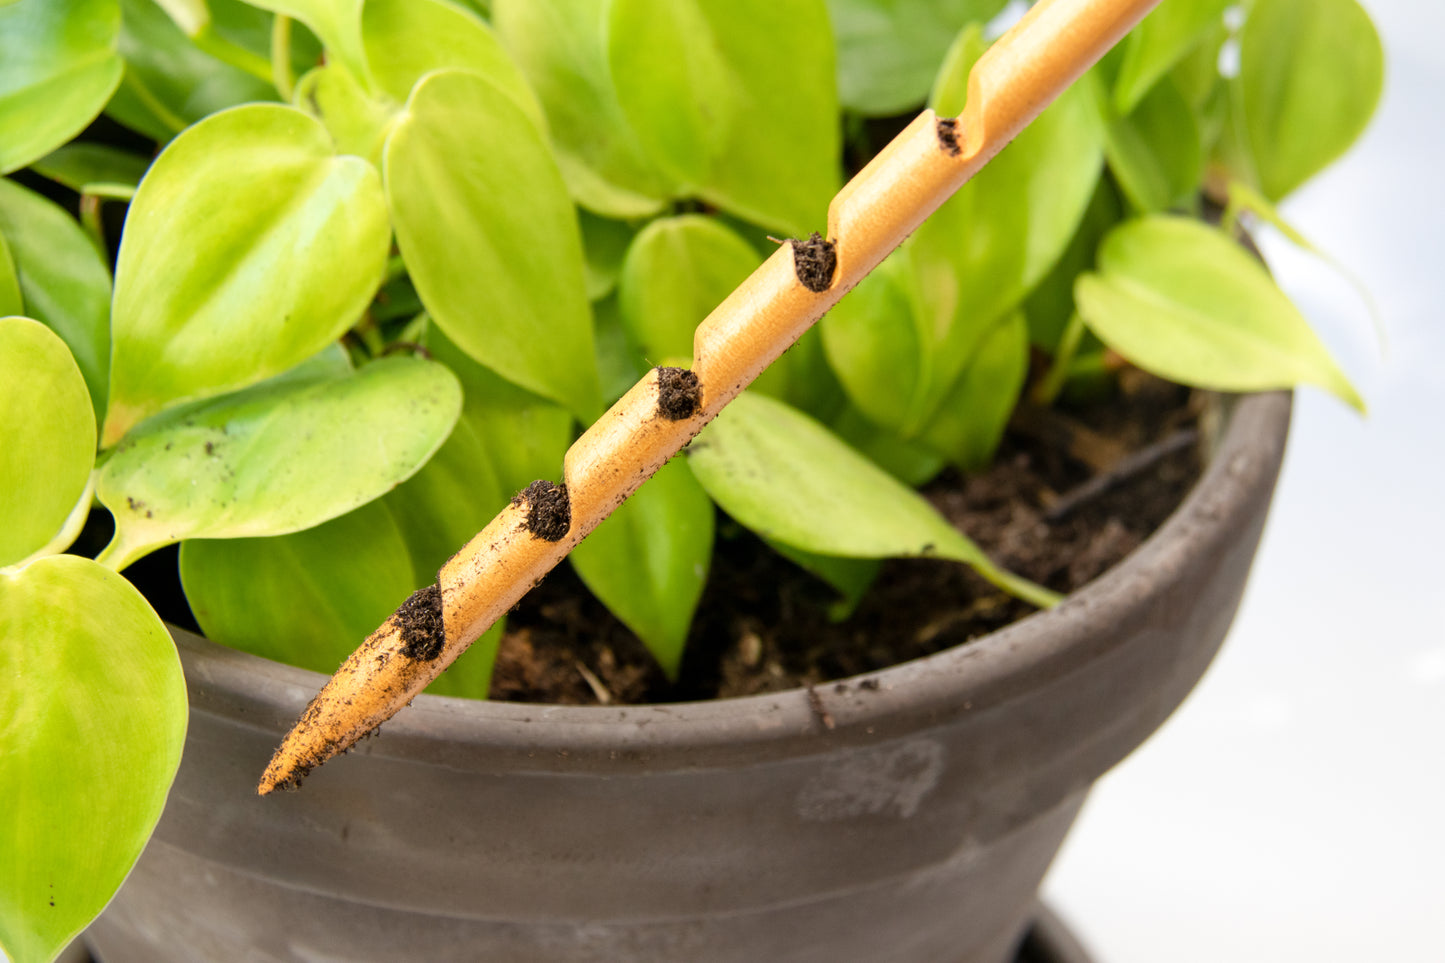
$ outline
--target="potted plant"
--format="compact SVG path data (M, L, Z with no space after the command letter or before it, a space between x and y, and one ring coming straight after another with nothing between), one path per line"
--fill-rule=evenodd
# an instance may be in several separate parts
M824 687L682 706L557 709L426 696L359 757L324 770L307 792L261 800L249 793L260 766L326 672L529 481L555 477L572 437L651 365L689 360L693 328L760 260L767 232L807 237L884 122L928 99L943 117L960 113L989 18L1004 4L737 3L311 2L17 0L0 15L0 267L4 522L0 539L5 796L0 941L16 960L47 959L104 907L151 835L178 768L164 823L94 936L107 959L489 955L496 958L1005 958L1021 932L1038 881L1092 780L1158 725L1201 673L1232 616L1278 465L1288 400L1264 394L1237 403L1201 486L1158 537L1074 599L968 646ZM1310 382L1360 402L1293 308L1229 236L1243 214L1279 221L1271 205L1343 151L1367 122L1381 82L1378 40L1354 0L1259 0L1232 21L1220 2L1171 0L1054 105L700 438L576 551L576 573L675 677L715 543L714 502L855 602L879 557L935 554L963 561L1041 604L1052 598L1008 576L908 490L944 468L986 465L1021 395L1040 406L1127 362L1200 387L1238 393ZM188 603L214 644L166 627L118 571L176 542ZM451 696L485 696L500 627L441 677ZM91 517L115 529L94 560L64 554ZM1201 220L1201 191L1222 206L1222 230Z

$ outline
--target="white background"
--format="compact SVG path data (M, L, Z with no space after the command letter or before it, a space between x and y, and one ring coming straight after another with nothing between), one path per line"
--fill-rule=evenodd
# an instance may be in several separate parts
M1388 66L1384 101L1366 137L1345 160L1309 184L1283 208L1286 218L1360 277L1379 305L1389 343L1381 355L1363 302L1347 281L1277 238L1266 238L1265 251L1286 289L1316 325L1366 396L1372 411L1364 421L1319 391L1299 393L1285 471L1243 607L1221 655L1194 694L1154 738L1100 783L1045 885L1045 895L1102 963L1279 963L1283 961L1445 961L1445 489L1445 134L1445 6L1434 0L1363 0L1384 36Z

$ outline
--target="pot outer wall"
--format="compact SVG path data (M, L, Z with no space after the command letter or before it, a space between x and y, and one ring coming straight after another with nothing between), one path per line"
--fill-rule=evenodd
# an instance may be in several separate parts
M1061 604L966 646L815 690L831 728L803 690L707 703L630 707L552 707L421 696L372 740L314 772L301 791L257 798L254 785L276 744L324 681L322 676L227 649L176 630L193 706L184 758L158 830L126 884L87 936L104 963L183 961L827 961L998 963L1010 958L1031 918L1037 887L1092 783L1155 730L1199 680L1226 633L1240 598L1280 467L1290 411L1287 393L1239 398L1200 484L1161 529L1123 563Z

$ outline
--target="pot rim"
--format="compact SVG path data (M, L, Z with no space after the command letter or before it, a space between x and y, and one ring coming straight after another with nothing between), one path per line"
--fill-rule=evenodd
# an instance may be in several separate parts
M711 701L623 706L564 706L488 701L424 694L385 725L384 738L366 740L354 750L369 755L460 764L455 751L470 748L526 757L530 768L554 770L656 768L662 762L688 768L753 758L764 743L770 760L815 753L843 745L865 745L946 724L961 715L989 711L1036 687L1038 678L1056 678L1112 649L1116 637L1093 628L1099 624L1124 624L1130 613L1155 607L1185 574L1187 557L1229 541L1280 470L1293 395L1279 391L1227 398L1227 423L1203 475L1173 514L1135 552L1049 611L1041 611L971 642L874 672L808 688ZM231 717L238 723L284 734L328 677L236 650L172 627L185 667L193 710Z

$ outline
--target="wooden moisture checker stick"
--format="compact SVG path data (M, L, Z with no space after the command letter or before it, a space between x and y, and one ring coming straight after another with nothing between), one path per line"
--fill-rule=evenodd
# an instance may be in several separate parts
M958 119L942 119L927 109L842 189L829 206L828 235L784 244L703 321L694 334L694 369L657 368L647 374L573 444L564 457L562 485L539 480L522 492L440 570L438 583L414 594L353 653L308 707L278 749L257 786L261 795L298 783L311 769L346 749L405 706L786 349L1157 4L1159 0L1041 0L975 64L969 78L967 105Z

